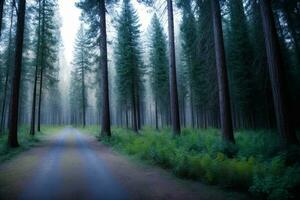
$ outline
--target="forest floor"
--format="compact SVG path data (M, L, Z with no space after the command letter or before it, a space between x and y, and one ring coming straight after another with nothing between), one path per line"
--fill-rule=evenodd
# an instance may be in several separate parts
M31 199L29 200L41 199L45 200L50 199L58 200L63 199L103 199L107 200L122 199L182 199L186 200L191 199L211 200L240 199L248 199L246 196L239 193L229 191L225 191L220 188L190 181L178 179L168 172L157 167L145 165L123 155L118 154L105 145L100 143L92 136L84 134L77 130L72 128L66 128L61 131L48 137L36 147L31 149L0 165L0 199L7 199L11 200L16 199Z

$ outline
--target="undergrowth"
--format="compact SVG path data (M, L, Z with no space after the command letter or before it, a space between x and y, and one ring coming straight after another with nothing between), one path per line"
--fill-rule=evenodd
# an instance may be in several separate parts
M144 128L138 135L129 130L114 128L112 137L102 140L116 149L125 153L172 171L177 177L199 180L211 184L215 184L236 189L249 191L257 199L283 200L288 199L297 199L297 189L300 185L299 148L288 151L279 151L280 147L280 138L271 131L262 130L260 131L239 131L235 133L236 141L236 145L227 146L223 144L219 131L215 129L198 130L184 129L181 136L177 137L172 136L169 130L162 130L158 132L150 128ZM85 131L98 135L98 127L90 127ZM295 159L292 163L286 160Z
M7 140L8 136L6 131L3 135L0 135L0 163L6 160L8 160L20 153L33 147L39 143L43 138L44 137L50 134L56 133L63 127L57 126L42 126L41 128L41 132L36 132L36 136L31 136L29 133L29 126L20 126L18 132L18 141L20 146L17 148L9 148Z

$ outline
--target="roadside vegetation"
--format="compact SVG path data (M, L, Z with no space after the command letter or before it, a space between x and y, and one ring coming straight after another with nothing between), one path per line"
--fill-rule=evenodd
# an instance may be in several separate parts
M8 160L22 152L29 149L33 147L45 139L45 137L58 132L58 131L62 129L62 127L58 126L45 126L41 127L41 131L38 135L33 136L29 134L30 130L30 126L21 126L18 133L19 138L20 142L20 148L10 148L7 141L7 134L0 135L0 162L2 162L6 160Z
M297 189L300 185L300 166L298 161L300 156L299 149L295 148L288 151L278 151L280 148L280 138L271 131L262 130L256 131L243 130L235 133L236 137L236 145L225 146L217 129L198 130L184 129L181 136L174 137L169 129L164 129L158 132L150 128L144 128L139 134L135 134L130 130L114 128L112 137L102 140L106 144L110 145L116 150L135 157L148 163L153 164L172 171L177 177L196 180L215 185L250 192L256 199L270 199L274 200L297 199ZM84 130L97 136L100 129L96 127L87 127Z

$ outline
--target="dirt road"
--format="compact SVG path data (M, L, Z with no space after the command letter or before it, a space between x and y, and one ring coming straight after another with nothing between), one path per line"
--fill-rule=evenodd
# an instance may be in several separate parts
M179 180L173 177L170 173L158 168L140 164L124 156L117 154L104 145L99 143L95 138L81 133L77 130L72 128L66 128L59 133L53 136L39 146L21 154L12 160L0 165L0 199L11 200L17 199L26 200L74 200L79 199L88 200L101 199L105 200L146 199L182 199L186 200L191 199L211 200L226 199L244 199L244 196L236 193L228 192L223 191L217 188L193 182Z

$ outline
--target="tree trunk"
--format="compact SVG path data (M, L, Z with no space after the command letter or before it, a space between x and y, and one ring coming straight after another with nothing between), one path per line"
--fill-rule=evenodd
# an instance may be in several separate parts
M126 115L125 116L126 120L125 118L126 123L126 127L128 130L129 126L129 120L128 107L126 102L126 109L125 113Z
M157 102L157 98L156 96L155 103L155 125L157 132L159 130L158 123L158 107Z
M111 136L111 122L110 115L109 94L109 90L108 73L108 69L107 48L107 43L106 22L106 13L105 0L100 0L100 30L101 34L100 45L101 57L102 77L102 90L103 94L102 95L103 99L102 100L102 107L103 105L102 112L102 126L101 135L104 136Z
M191 94L190 98L190 102L191 116L191 123L193 130L195 128L194 119L194 108L193 93L191 86L190 89L190 96Z
M15 64L13 76L12 89L12 96L10 108L10 116L9 131L8 142L10 147L17 147L19 146L18 141L18 121L19 107L20 85L21 81L22 63L23 44L24 40L25 15L26 9L26 0L19 0L18 7L17 24L16 41L15 60Z
M7 96L8 91L9 87L9 83L10 67L8 66L12 66L9 64L12 58L12 52L11 48L12 44L12 29L14 14L14 9L12 6L11 10L9 35L8 52L9 50L7 60L8 60L7 65L5 77L4 90L4 92L2 104L0 128L0 134L4 132L5 116L6 112Z
M221 122L221 126L223 137L223 139L227 142L235 143L233 132L232 121L229 91L228 84L228 79L226 63L224 43L222 26L220 8L219 0L211 0L211 5L213 21L214 40L215 46L216 62L218 81L219 94L220 114Z
M40 81L39 96L38 111L38 132L42 131L41 130L41 106L42 100L43 84L43 72L44 68L45 67L41 66L40 75Z
M40 20L41 14L41 9L40 0L39 2L39 14L38 31L38 37L37 50L36 55L37 53L36 60L35 77L34 83L33 96L32 110L31 121L30 133L31 135L35 135L35 126L36 108L36 98L37 88L38 74L39 64L40 46L40 41L41 37L40 30L40 26L41 18Z
M290 114L289 105L286 92L287 92L285 78L285 71L283 68L284 66L281 53L280 51L280 47L275 25L274 17L272 11L271 4L271 0L260 0L260 7L263 25L264 36L265 40L270 77L272 88L274 104L276 117L277 125L278 130L283 139L285 144L299 144L293 124L290 118Z
M38 72L38 64L36 64L35 73L34 87L33 92L33 98L32 109L31 122L30 133L31 135L35 135L35 123L36 107L36 98L37 88Z
M5 83L4 88L4 92L2 104L1 116L0 129L0 135L4 132L5 116L6 107L7 97L8 84L9 74L9 69L7 68L6 72Z
M3 13L5 0L0 0L0 38L1 40L2 30L3 17Z
M41 61L40 78L40 82L39 95L38 112L38 132L42 131L41 130L41 106L42 102L43 86L44 66L45 58L45 39L44 40L45 34L45 0L43 0L43 4L42 13L43 17L42 22L42 37L41 35L42 40L41 57Z
M84 68L82 65L82 119L83 127L87 126L86 125L86 105L85 98L86 100L85 95L85 77Z
M136 106L137 120L137 125L139 131L141 128L141 113L140 109L141 111L140 106L141 106L139 94L139 90L137 90L136 93L137 94L136 97Z
M133 87L132 91L133 95L132 93L132 122L133 130L137 133L138 133L138 129L137 118L137 114L136 110L137 112L136 106L137 102L136 104L135 89L133 85L132 89Z
M176 73L176 65L175 44L174 29L173 8L173 4L172 0L167 0L168 14L168 24L169 44L169 61L170 91L171 111L172 131L174 135L180 135L181 130L180 125L179 109L178 98L177 82Z

